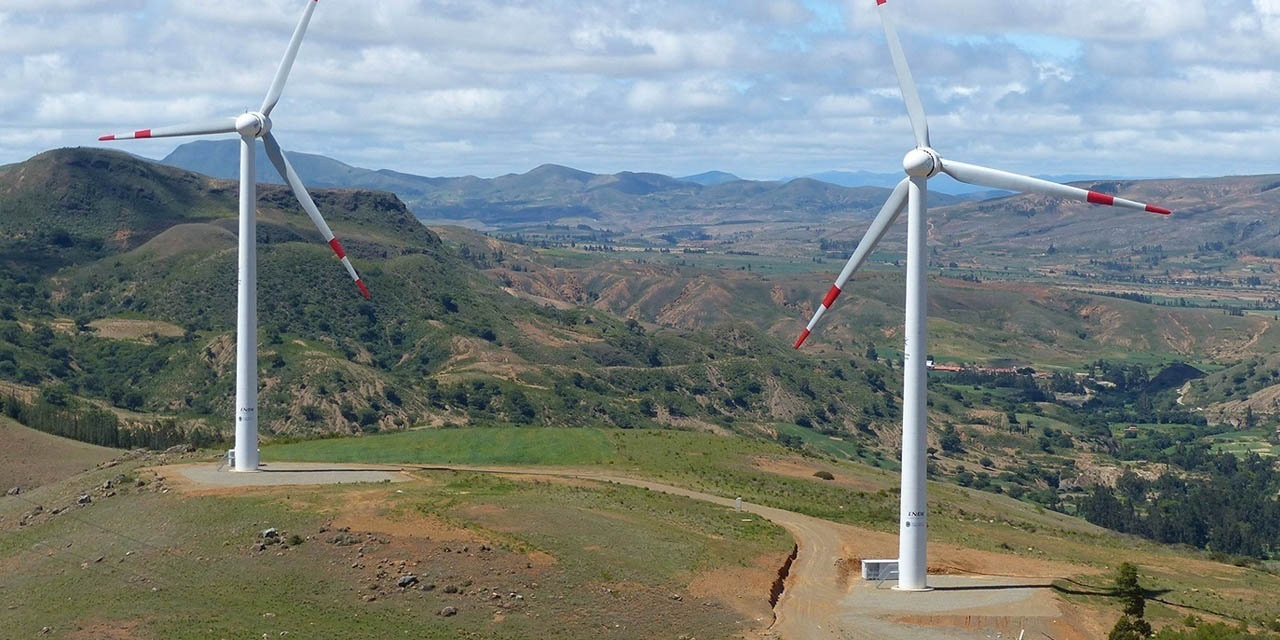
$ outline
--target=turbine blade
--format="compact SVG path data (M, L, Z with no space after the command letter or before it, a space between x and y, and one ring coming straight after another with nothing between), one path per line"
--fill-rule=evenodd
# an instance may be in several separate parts
M220 118L215 120L151 129L143 129L128 133L112 134L101 136L98 141L107 141L203 135L230 133L236 133L236 118Z
M280 98L297 55L309 23L319 0L306 0L306 6L293 34L276 74L272 84L260 110L264 115L270 115Z
M886 0L876 0L889 48L893 64L899 80L901 91L908 113L918 147L931 147L926 114L893 21Z
M279 173L287 182L304 209L331 248L338 257L366 300L371 298L371 294L355 270L341 245L320 213L316 205L272 134L268 133L264 138L264 144L268 157Z
M1118 207L1166 215L1171 215L1171 210L1164 208L1036 178L945 159L942 159L942 171L959 181L984 187L1028 193L1037 193L1101 205Z
M850 278L864 263L884 237L889 229L900 216L907 203L909 180L904 179L896 187L870 226L833 286L807 326L795 343L794 348L799 349L809 337L822 318L842 292Z

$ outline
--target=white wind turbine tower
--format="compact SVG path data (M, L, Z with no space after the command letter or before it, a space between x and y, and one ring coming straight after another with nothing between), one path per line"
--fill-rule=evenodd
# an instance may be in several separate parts
M340 260L365 298L370 298L370 293L358 275L273 135L270 115L280 98L318 0L305 0L306 5L265 99L259 111L203 122L137 131L131 133L101 136L101 141L238 133L241 137L239 215L236 410L234 469L242 472L258 470L257 288L256 257L256 138L262 138L269 159L292 189L302 206Z
M927 518L926 474L927 428L926 400L927 314L926 270L927 266L927 180L943 172L960 181L989 188L1046 195L1167 215L1170 210L1052 182L946 159L931 147L925 113L885 0L876 0L917 146L906 154L902 165L908 177L899 183L865 234L842 272L794 346L799 349L843 290L853 273L863 264L904 209L908 210L906 294L905 298L904 393L898 589L905 591L928 591L926 556Z

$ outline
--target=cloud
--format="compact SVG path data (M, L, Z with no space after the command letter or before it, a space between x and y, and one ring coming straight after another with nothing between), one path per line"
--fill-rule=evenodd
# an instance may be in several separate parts
M276 132L290 149L329 154L351 163L438 175L497 175L555 161L597 171L654 170L683 175L716 168L759 178L838 169L892 170L912 142L875 7L869 0L558 0L381 0L375 3L321 2L278 111ZM1269 144L1280 135L1272 98L1280 87L1280 66L1271 54L1280 42L1280 0L894 0L886 5L899 27L942 153L1022 172L1198 175L1276 171ZM217 3L168 0L0 0L0 82L0 163L20 160L52 146L95 144L97 134L242 112L259 105L304 3L299 0L225 0ZM161 157L178 142L139 141L128 150Z

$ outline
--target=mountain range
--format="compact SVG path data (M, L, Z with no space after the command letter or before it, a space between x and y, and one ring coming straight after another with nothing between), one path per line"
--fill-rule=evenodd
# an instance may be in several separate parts
M726 172L711 172L679 178L654 173L632 172L597 174L547 163L528 172L488 178L466 177L427 177L386 170L361 169L321 155L289 153L290 160L309 186L383 190L394 193L421 219L443 221L472 221L491 226L514 226L576 220L615 230L633 230L694 223L708 224L743 219L812 223L840 216L863 218L879 209L890 191L882 186L843 186L807 177L778 182L743 180ZM180 146L160 162L217 178L238 178L238 141L195 141ZM258 181L266 183L280 183L259 144ZM939 207L967 200L937 192L931 201Z

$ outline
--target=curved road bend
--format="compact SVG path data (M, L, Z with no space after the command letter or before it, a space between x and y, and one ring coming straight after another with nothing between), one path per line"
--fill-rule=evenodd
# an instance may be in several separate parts
M784 510L743 502L743 510L765 518L786 529L793 537L798 547L798 553L786 583L786 587L775 608L775 622L769 630L786 640L836 640L846 637L838 630L839 603L847 593L835 561L843 555L842 525ZM404 465L406 469L433 471L454 471L563 477L626 485L694 499L732 508L736 505L734 500L670 485L645 480L585 472L559 471L542 468L474 466L464 465Z

